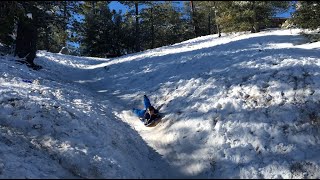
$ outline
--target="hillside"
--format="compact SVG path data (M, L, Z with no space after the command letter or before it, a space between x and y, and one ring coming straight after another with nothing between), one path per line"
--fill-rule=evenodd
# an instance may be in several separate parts
M13 56L0 56L1 81L0 96L0 125L1 129L0 150L0 177L9 178L176 178L320 178L319 136L320 114L319 106L320 88L320 60L320 42L308 43L299 33L299 29L285 30L273 29L254 34L246 33L224 34L219 38L215 35L201 37L176 44L112 59L88 57L78 57L39 51L35 63L44 67L38 71L31 70L22 64L17 64ZM146 127L132 113L131 108L143 108L142 98L144 94L148 95L151 101L166 116L154 127Z

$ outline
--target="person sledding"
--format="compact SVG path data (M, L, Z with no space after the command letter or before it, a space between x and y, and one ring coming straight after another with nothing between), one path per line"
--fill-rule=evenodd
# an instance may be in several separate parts
M146 95L144 95L144 105L145 109L138 109L134 108L132 109L133 113L137 115L144 124L144 125L148 126L152 124L160 117L159 111L152 106L150 102L150 101Z

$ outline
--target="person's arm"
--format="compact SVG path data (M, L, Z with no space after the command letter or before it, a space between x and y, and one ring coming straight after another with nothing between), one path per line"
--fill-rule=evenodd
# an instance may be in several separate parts
M143 118L145 117L146 110L137 109L133 108L133 110L132 110L134 114L136 114L138 117Z

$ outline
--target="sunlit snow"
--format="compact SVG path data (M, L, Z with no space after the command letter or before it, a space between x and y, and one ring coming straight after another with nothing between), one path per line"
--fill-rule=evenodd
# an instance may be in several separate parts
M35 63L41 65L43 69L35 71L16 61L16 57L8 55L0 57L0 178L7 178L320 178L320 130L320 42L310 43L301 35L299 29L284 30L278 29L271 29L257 33L239 33L205 36L168 46L111 59L88 57L81 57L38 51ZM154 106L159 107L164 116L155 127L147 127L131 112L131 108L143 108L143 94L148 96Z

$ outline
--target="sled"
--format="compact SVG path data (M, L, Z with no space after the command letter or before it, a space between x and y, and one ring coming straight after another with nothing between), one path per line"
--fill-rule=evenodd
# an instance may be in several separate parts
M160 114L158 115L160 116L149 123L144 125L147 127L153 127L157 125L161 120L164 116L162 115L164 114Z

